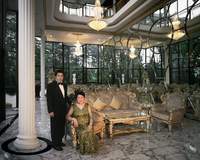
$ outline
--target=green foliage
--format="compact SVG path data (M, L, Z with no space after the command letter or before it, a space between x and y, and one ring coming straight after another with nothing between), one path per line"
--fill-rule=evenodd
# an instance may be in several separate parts
M16 36L16 27L17 29L16 22L16 14L9 11L6 17L6 28L5 45L5 77L6 81L5 85L6 89L6 93L13 94L17 93L16 92L17 84L17 57L16 55L17 51Z
M35 40L35 79L36 81L40 81L40 53L41 43L41 39L36 37Z

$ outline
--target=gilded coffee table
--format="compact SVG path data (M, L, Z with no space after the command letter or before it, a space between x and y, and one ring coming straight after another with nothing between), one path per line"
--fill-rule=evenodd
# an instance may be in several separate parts
M114 134L115 135L125 133L140 132L145 131L143 132L148 132L150 127L150 116L148 115L138 115L138 116L123 118L115 118L107 116L105 117L105 121L107 125L108 128L107 128L109 135L110 138L112 138ZM127 125L130 126L130 127L123 127L123 126L119 128L113 126L117 124ZM131 127L133 125L137 125L137 127L135 128ZM142 123L145 124L145 127L140 127L144 125L141 125Z

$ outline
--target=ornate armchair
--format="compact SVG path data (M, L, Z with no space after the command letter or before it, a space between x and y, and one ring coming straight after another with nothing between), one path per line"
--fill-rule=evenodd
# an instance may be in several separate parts
M95 134L99 136L101 142L103 142L104 134L105 126L104 119L104 115L99 112L98 112L94 110L92 110L93 122L93 129L92 127L94 134ZM78 142L78 141L75 128L71 125L71 131L72 143L74 147L76 147Z
M154 105L154 106L151 110L150 115L151 113L151 119L154 120L165 123L168 125L169 132L170 131L172 130L172 125L179 124L182 126L183 118L184 118L185 108L185 100L184 95L178 92L176 93L169 93L164 96L162 96L161 101L162 99L162 104L158 104Z

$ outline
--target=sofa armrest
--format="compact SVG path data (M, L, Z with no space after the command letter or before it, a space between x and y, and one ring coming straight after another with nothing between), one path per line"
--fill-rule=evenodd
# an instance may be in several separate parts
M105 115L102 113L98 111L94 110L92 110L92 117L94 122L100 122L104 121Z
M183 108L175 108L177 109L172 109L168 111L170 116L169 115L169 120L174 123L181 122L183 119L185 113L185 109Z

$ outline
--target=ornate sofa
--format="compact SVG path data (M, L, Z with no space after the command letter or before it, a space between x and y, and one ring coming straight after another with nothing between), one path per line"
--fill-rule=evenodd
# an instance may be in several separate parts
M101 116L107 116L105 115L115 116L119 116L126 117L131 116L131 113L135 115L135 111L140 111L143 105L137 101L137 96L136 98L137 92L136 94L137 90L135 89L130 90L125 86L121 88L117 88L117 86L115 86L109 87L104 85L94 86L77 85L73 85L68 88L70 88L68 93L72 93L75 89L81 88L86 94L86 98L88 103L93 107L94 111L98 112Z
M143 108L143 104L138 102L137 99L136 94L137 96L137 90L133 89L134 88L133 86L131 90L126 86L119 88L115 86L110 87L102 85L100 86L95 86L75 85L69 87L70 91L68 93L73 92L77 89L80 88L84 90L86 94L86 97L87 101L92 107L93 118L94 124L93 128L95 133L98 133L100 136L100 138L103 138L106 117L113 118L122 118L120 119L126 118L135 117L148 114L148 111L141 109Z

